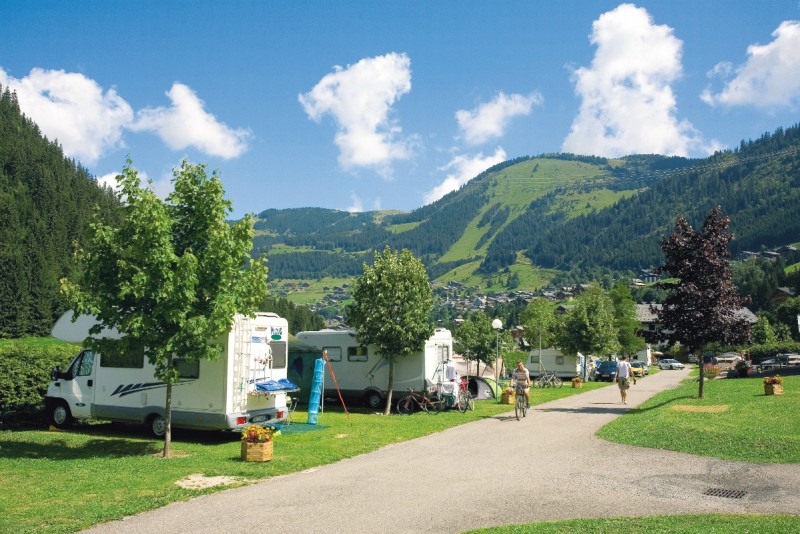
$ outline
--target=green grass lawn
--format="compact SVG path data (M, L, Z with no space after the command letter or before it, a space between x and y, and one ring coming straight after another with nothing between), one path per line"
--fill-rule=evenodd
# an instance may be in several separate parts
M762 380L758 378L713 380L705 383L703 399L697 399L698 385L696 380L689 379L675 389L658 394L624 416L616 419L597 433L601 438L620 443L689 453L731 460L753 462L796 463L800 461L800 376L784 377L784 395L765 396Z
M737 533L766 534L800 531L800 516L778 515L733 515L710 514L704 515L654 516L630 518L582 519L541 522L524 525L510 525L502 527L474 530L469 533L494 534L559 533L579 534L584 533L606 533L631 534L650 533L693 534Z
M401 442L440 431L453 426L512 411L513 407L488 400L476 402L476 409L463 414L453 410L434 415L417 413L407 416L392 415L388 417L365 412L346 414L337 410L326 410L319 418L319 430L276 436L274 458L270 463L247 463L240 460L239 434L173 430L173 459L159 458L164 443L148 438L141 427L99 422L78 425L66 432L38 429L0 433L0 532L72 532L89 526L223 489L219 487L195 490L181 488L175 483L191 475L236 477L236 484L241 485L273 476L296 472L372 451L391 443ZM560 388L533 391L532 401L537 404L585 391L585 389ZM295 421L305 423L305 414L297 412Z

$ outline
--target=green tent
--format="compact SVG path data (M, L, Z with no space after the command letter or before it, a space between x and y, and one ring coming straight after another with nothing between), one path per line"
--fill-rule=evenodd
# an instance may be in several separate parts
M322 350L312 346L300 342L291 337L288 344L288 361L287 378L299 387L300 391L292 394L292 396L298 398L300 403L304 404L308 404L311 388L314 370L315 360L322 358Z

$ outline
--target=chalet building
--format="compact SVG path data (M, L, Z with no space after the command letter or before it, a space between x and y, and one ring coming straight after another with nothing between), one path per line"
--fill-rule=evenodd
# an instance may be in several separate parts
M661 309L662 304L636 304L636 316L641 325L639 333L648 343L655 344L660 344L662 336L669 333L663 329L663 325L659 322L658 318L657 311ZM736 316L745 318L751 325L757 323L757 318L748 308L744 307L736 312Z

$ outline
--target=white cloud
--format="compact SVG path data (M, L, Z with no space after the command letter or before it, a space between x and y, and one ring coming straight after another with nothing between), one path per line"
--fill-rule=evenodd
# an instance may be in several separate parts
M506 95L501 91L492 101L483 104L472 110L458 110L455 115L467 143L474 145L480 144L494 138L502 137L511 119L520 115L529 115L534 104L541 104L543 100L542 96L536 92L526 96L519 94Z
M361 200L355 193L351 193L351 206L345 209L350 213L363 212L363 204Z
M742 106L751 105L762 108L785 107L794 107L800 103L800 29L800 21L784 21L772 34L774 40L766 45L750 45L747 50L748 58L745 63L735 68L728 62L719 63L708 73L709 77L721 77L726 79L732 74L736 75L727 81L721 92L714 95L709 87L701 94L701 99L710 105Z
M123 146L122 137L123 129L131 124L133 113L131 106L112 89L104 91L97 82L78 73L68 73L62 70L46 70L33 67L28 76L18 79L11 77L0 67L0 83L17 93L21 111L38 125L42 133L52 141L57 140L67 156L75 158L86 164L93 165L109 150Z
M176 82L166 94L172 102L172 107L147 108L137 112L137 119L132 129L139 131L154 131L172 150L182 150L191 146L208 155L221 157L227 159L238 157L246 150L250 132L245 129L232 129L205 110L205 104L190 87Z
M682 76L681 54L682 42L674 36L671 28L664 25L654 25L648 11L630 4L622 4L613 10L603 14L594 22L590 40L597 48L591 67L578 68L573 74L576 93L582 100L580 110L563 145L564 152L613 157L637 153L653 153L684 156L708 153L713 150L713 144L707 144L689 122L676 118L676 100L670 85Z
M410 60L406 54L391 53L381 56L363 59L345 68L336 65L333 72L324 76L311 91L297 96L309 118L319 123L324 115L330 115L338 126L334 141L340 150L339 163L345 169L356 167L372 167L384 174L390 173L389 167L392 161L407 159L412 155L409 142L398 138L402 130L390 117L393 104L411 89Z
M484 157L482 152L477 155L473 156L460 155L455 157L445 166L440 169L446 171L453 171L448 174L443 182L424 195L424 203L429 204L441 198L451 191L454 191L487 169L507 159L506 152L499 146L493 155Z
M174 190L172 182L172 174L165 175L159 180L149 181L149 177L146 172L137 169L137 174L143 187L151 187L156 196L164 201L170 193ZM119 193L119 185L115 179L120 173L116 172L112 172L103 175L95 177L99 185L111 188L114 192Z

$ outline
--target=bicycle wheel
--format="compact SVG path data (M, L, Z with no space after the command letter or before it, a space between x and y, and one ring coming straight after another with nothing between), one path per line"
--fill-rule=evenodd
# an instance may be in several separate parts
M460 390L457 403L458 404L458 408L461 413L465 413L469 407L469 402L467 392Z
M522 403L522 414L525 418L528 410L528 403L523 394Z
M516 398L515 407L515 415L517 420L519 421L522 410L522 403L524 403L524 395L518 394Z
M401 415L407 415L411 414L414 410L414 402L412 396L408 396L399 400L397 406L397 412Z
M466 394L467 395L468 407L469 409L474 411L475 409L475 405L474 398L471 392L467 391Z
M428 401L430 403L427 407L429 413L437 414L444 409L445 398L437 395L430 398Z
M560 388L563 386L563 382L560 378L556 377L554 377L553 380L553 386L556 387Z

